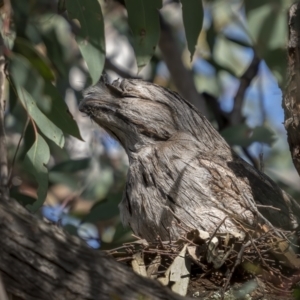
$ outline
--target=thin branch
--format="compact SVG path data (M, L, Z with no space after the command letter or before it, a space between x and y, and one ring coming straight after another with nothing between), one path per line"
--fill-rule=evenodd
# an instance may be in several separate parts
M141 77L133 75L131 72L127 71L120 67L116 65L108 58L106 58L105 61L105 69L108 69L114 72L123 78L136 79L140 79Z
M182 55L179 49L170 27L164 19L160 15L161 29L161 33L159 42L159 46L161 51L163 55L164 60L168 68L174 83L180 94L187 100L199 109L203 115L207 117L209 116L203 96L199 94L194 83L193 73L185 67L182 60Z
M234 105L230 115L231 124L233 125L237 125L242 123L243 121L242 108L243 102L247 88L249 87L252 81L257 74L260 61L260 59L257 55L255 51L254 50L254 55L252 60L249 66L240 79L240 83L235 97L234 98Z

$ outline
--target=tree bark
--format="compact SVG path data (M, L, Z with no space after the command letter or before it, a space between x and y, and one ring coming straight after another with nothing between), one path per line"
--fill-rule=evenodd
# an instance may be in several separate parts
M22 299L30 300L71 299L108 299L122 299L126 300L137 299L165 299L178 300L183 298L174 294L157 282L137 275L125 266L118 263L112 258L102 252L88 248L84 242L73 236L68 235L54 225L49 225L29 214L26 210L13 200L6 203L0 199L0 239L1 243L0 256L0 269L5 288L9 293Z
M300 104L300 41L300 3L294 3L289 10L288 30L289 28L288 53L288 78L285 96L283 99L283 106L285 114L285 120L284 124L287 132L288 141L293 162L298 173L300 176Z

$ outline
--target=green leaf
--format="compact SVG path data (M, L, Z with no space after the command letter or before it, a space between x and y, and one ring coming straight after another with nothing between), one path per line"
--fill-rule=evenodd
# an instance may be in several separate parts
M70 16L70 18L78 20L80 23L80 29L76 37L77 42L82 55L86 62L92 79L92 83L96 84L100 78L104 66L105 58L105 47L104 26L104 22L102 14L101 7L98 0L66 0L66 6L67 10Z
M80 140L84 140L82 138L77 124L69 110L64 100L59 93L56 87L55 87L49 82L45 82L44 93L49 96L51 102L47 110L43 110L43 113L58 127L65 133L75 137Z
M24 135L23 140L23 145L21 149L21 151L19 151L19 158L22 162L24 160L27 153L34 143L35 141L35 133L34 128L32 124L32 122L29 122Z
M16 85L19 86L24 87L29 94L33 97L38 107L48 119L65 133L73 136L81 140L82 140L78 126L68 108L68 107L56 88L52 84L48 79L44 81L34 68L32 68L32 64L25 58L19 55L15 55L11 57L10 72Z
M19 37L18 36L15 40L14 45L13 52L21 54L29 60L31 64L39 73L45 80L54 80L54 75L50 67L50 63L47 59L47 58L43 56L33 47L31 43L24 39Z
M50 171L53 172L72 172L72 173L80 171L89 167L90 163L90 158L84 158L82 159L73 160L71 158L70 160L62 162L61 163L54 166Z
M138 68L139 71L149 62L155 51L159 38L160 33L159 10L162 6L162 0L125 0L125 2L128 14L128 22L132 32L133 36L134 44L134 48L136 56Z
M202 0L180 0L182 4L182 10L184 27L189 51L190 51L190 58L192 62L192 60L195 50L195 46L197 45L197 41L200 33L202 29L203 22L203 18L204 14Z
M222 131L221 130L221 134L230 145L236 145L244 147L248 147L254 142L264 143L270 145L276 140L275 136L273 131L268 128L264 126L258 126L253 129L249 128L245 123L241 125L237 125L229 127Z
M50 158L50 152L49 148L47 144L41 135L37 134L35 142L26 155L24 162L24 165L28 172L30 172L34 177L38 184L37 197L37 201L32 205L27 205L27 207L31 212L35 212L41 207L45 200L47 195L48 185L48 170L46 166Z
M218 33L215 29L215 27L213 23L212 23L210 27L206 31L206 40L209 47L211 56L213 55L214 49L215 41L218 35Z
M17 91L20 101L21 101L23 106L26 110L30 116L35 122L43 134L48 138L54 142L60 147L62 148L64 145L64 140L65 142L64 136L62 131L45 116L37 106L36 103L30 95L24 88L17 86L16 87Z
M31 67L30 62L22 56L15 53L10 59L9 72L16 86L19 86L27 90L27 92L31 94L33 98L39 101L42 99L43 81L42 77L38 73L35 69Z
M69 187L72 190L76 190L80 187L79 186L78 178L71 173L55 172L51 171L50 173L49 171L49 181L52 183L62 184Z
M107 200L98 202L92 207L90 213L84 218L83 222L89 222L94 223L100 220L108 220L113 218L119 216L119 210L118 205L121 201L122 195L121 193L116 193L118 194L110 195Z
M267 3L264 5L250 11L248 15L248 20L249 28L251 35L255 42L255 47L258 52L260 56L264 57L267 51L277 48L285 48L286 43L287 31L287 14L284 8L284 4L279 1L279 3Z
M36 29L38 32L47 50L47 55L48 59L52 62L52 66L55 70L57 75L64 78L68 78L70 66L72 61L72 51L70 51L70 45L72 42L72 38L70 34L70 27L67 21L61 16L56 14L49 14L43 14L38 17L37 21L39 25Z
M276 139L274 132L265 126L258 126L253 129L253 133L251 137L252 141L255 142L259 142L264 143L270 145L272 145Z
M37 199L22 193L17 189L19 188L12 188L10 191L10 196L16 200L23 206L35 204L33 203L36 202Z

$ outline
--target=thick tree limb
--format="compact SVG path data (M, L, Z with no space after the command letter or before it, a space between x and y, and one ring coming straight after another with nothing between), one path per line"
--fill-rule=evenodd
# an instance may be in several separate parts
M288 141L294 165L300 176L300 86L300 78L299 74L300 66L300 3L294 3L289 10L289 23L288 21L289 29L288 54L288 82L285 96L283 100L283 106L285 114L285 120L284 124L287 131Z
M103 300L108 299L169 299L178 300L183 298L172 293L157 282L137 275L128 268L116 262L110 257L104 253L88 248L85 243L77 238L64 233L56 227L47 224L37 219L14 201L6 203L0 200L0 238L1 242L0 261L0 269L5 287L11 294L25 300L38 299L81 299L99 299Z

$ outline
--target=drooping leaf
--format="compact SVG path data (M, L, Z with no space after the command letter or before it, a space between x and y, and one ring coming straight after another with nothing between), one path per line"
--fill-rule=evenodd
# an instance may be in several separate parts
M54 87L50 81L42 78L37 72L32 64L32 61L29 61L20 55L14 55L11 57L10 72L17 87L18 86L24 87L36 102L37 106L47 118L65 133L73 136L81 140L82 140L78 126L67 106L64 100L59 93L56 87Z
M45 116L37 106L36 103L27 91L23 88L22 87L16 86L19 98L22 103L22 104L30 116L35 122L43 134L48 138L54 142L60 147L62 148L64 145L65 140L64 137L63 132L53 123Z
M267 51L280 47L285 48L286 43L287 31L287 15L284 8L283 3L278 3L277 4L271 3L267 3L264 5L250 11L248 17L249 30L253 39L254 39L256 48L260 56L264 57Z
M66 7L69 14L70 18L75 19L80 22L80 27L79 31L76 35L76 40L82 55L86 62L92 79L92 83L96 84L100 78L104 66L105 58L105 47L104 26L104 22L102 14L101 7L98 0L66 0Z
M195 51L195 47L197 44L198 37L201 31L203 23L203 18L204 14L202 0L180 0L182 4L182 8L183 20L185 31L188 47L190 54L190 55L191 62L193 57Z
M9 71L15 85L24 88L27 92L31 94L33 98L37 101L42 101L43 80L42 78L35 69L31 67L30 62L24 57L15 53L10 59Z
M244 147L248 147L254 142L264 143L270 145L275 141L275 137L274 132L265 126L258 126L253 129L249 128L245 123L241 125L235 125L227 128L222 131L221 130L221 134L230 145L236 145Z
M12 15L14 20L14 24L16 29L17 35L20 36L24 37L26 34L26 28L30 13L30 2L26 1L12 0L11 3L13 11Z
M159 38L160 33L159 12L158 10L162 7L162 0L125 0L125 2L128 14L128 20L133 36L134 44L134 48L136 56L138 68L140 70L149 62L155 51Z
M69 47L72 39L70 34L70 30L69 25L66 20L62 17L56 14L44 14L39 17L38 21L40 25L37 29L43 42L46 47L47 51L47 56L56 72L56 76L66 78L69 74L70 64L72 56L72 52Z
M27 153L34 143L35 141L35 135L34 128L31 122L29 122L24 135L23 140L23 145L20 152L19 153L19 158L22 162L23 161Z
M216 40L218 33L215 29L214 23L213 25L212 23L208 30L206 30L206 39L210 52L211 55L213 55L214 49L215 40Z
M252 141L255 142L266 143L264 144L272 145L273 143L276 139L274 132L267 127L265 126L258 126L253 129L253 133L251 137Z
M44 79L49 80L54 80L54 75L50 67L49 62L46 57L42 56L32 45L32 44L25 39L23 38L18 37L15 39L13 51L17 53L21 54L29 60L33 68L35 68Z
M64 100L59 93L56 87L55 87L49 82L45 82L44 93L49 96L51 102L47 110L43 110L43 113L58 127L65 133L75 137L80 140L84 140L82 138L77 124L68 108L68 107Z
M36 134L36 139L34 143L26 155L24 162L24 165L27 171L33 175L35 179L38 184L37 197L37 201L31 205L27 205L27 207L30 211L35 212L41 207L45 200L47 195L48 185L48 170L46 166L50 158L50 153L49 148L47 144L40 134Z

